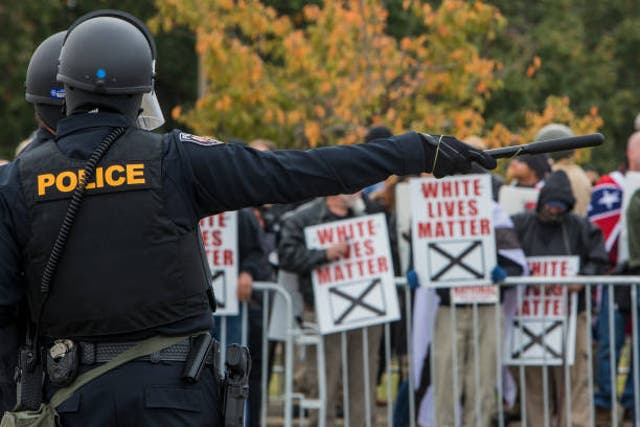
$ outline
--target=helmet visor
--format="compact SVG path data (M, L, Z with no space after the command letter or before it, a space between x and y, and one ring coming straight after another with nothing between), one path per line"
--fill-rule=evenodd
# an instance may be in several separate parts
M137 124L139 128L150 131L158 128L164 124L165 122L160 106L154 91L152 91L143 95L141 103L141 111L137 119Z

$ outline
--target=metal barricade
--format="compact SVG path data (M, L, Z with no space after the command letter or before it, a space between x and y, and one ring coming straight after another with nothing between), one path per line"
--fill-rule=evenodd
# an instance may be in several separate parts
M314 399L295 391L293 387L294 367L294 346L317 345L317 364L322 377L325 369L323 342L324 338L313 327L301 329L294 318L292 298L288 291L275 283L265 282L254 282L253 291L262 293L262 305L263 327L261 332L262 346L262 374L261 383L262 403L260 417L260 426L266 426L268 401L282 402L283 410L282 426L294 426L293 405L298 404L300 408L300 418L302 422L303 409L316 410L319 414L319 426L323 426L327 410L323 379L319 378L319 399ZM269 360L268 347L268 336L271 301L270 294L274 292L283 297L286 303L286 316L290 325L284 345L284 365L282 370L285 387L281 395L269 395L269 380L267 376ZM391 333L389 324L384 324L382 339L386 361L386 383L384 387L386 396L387 408L385 419L387 425L391 426L394 394L392 390L391 355ZM368 355L378 353L378 347L370 342L368 331L364 328L358 332L362 345L362 363L364 375L362 379L363 389L368 391L376 381L367 374L370 370ZM340 332L339 339L341 348L340 367L343 378L348 378L350 368L347 349L348 345L347 332ZM343 411L344 427L351 424L349 409L350 395L347 381L342 381ZM246 345L248 341L249 326L247 303L242 303L241 315L242 344ZM366 417L365 426L380 425L375 421L370 421L375 410L376 402L369 399L369 393L365 393L364 404ZM228 344L226 332L228 319L224 316L220 316L217 321L222 349ZM404 293L407 310L406 325L410 330L411 322L411 312L410 293L401 279L400 288ZM224 352L222 352L220 366L224 366ZM410 339L408 343L408 354L410 354L411 344ZM413 394L409 393L413 409ZM409 380L412 381L409 370Z
M297 343L322 338L317 332L303 331L296 325L291 295L275 283L255 282L254 292L263 292L262 369L261 388L263 397L260 417L262 426L267 426L267 400L281 402L283 406L282 426L294 426L293 408L294 402L317 402L301 407L319 411L321 421L329 410L322 396L315 401L294 391L293 381L294 365L294 348ZM608 296L609 365L611 396L610 425L619 426L618 404L617 369L614 314L614 287L619 286L630 286L632 327L632 378L634 391L639 389L638 360L638 288L640 277L622 276L580 276L578 281L574 278L519 277L507 279L500 287L520 289L517 293L517 305L522 305L522 291L528 286L561 285L566 287L577 282L585 286L584 328L575 332L586 338L587 364L588 412L586 425L595 426L594 382L592 340L593 307L592 291L600 287ZM473 389L467 392L464 404L471 404L474 420L463 420L460 402L455 402L451 408L433 407L437 421L438 411L450 410L453 414L453 425L482 425L484 407L480 399L480 390L495 389L496 413L491 425L506 426L514 424L506 416L502 402L505 395L503 388L503 367L505 323L501 301L493 304L495 314L496 348L496 384L483 383L479 374L482 368L480 358L479 304L471 304L470 312L473 329L470 339L473 349L469 355L459 355L455 338L451 340L452 366L456 367L459 357L472 357L467 365L472 372L459 373L455 368L446 374L451 375L450 388L438 391L434 380L437 374L433 357L430 364L434 403L439 392L458 397L461 376L473 375L469 379ZM536 423L546 426L563 425L563 421L572 419L571 397L574 391L571 386L571 368L565 363L557 369L543 363L541 367L542 397L542 409L535 416ZM268 333L271 301L269 296L276 293L284 299L289 327L284 343L283 374L284 389L281 394L268 396ZM409 425L413 427L417 425L419 403L415 399L413 347L413 302L405 278L396 278L399 295L405 302L404 325L406 329L408 362L407 367ZM386 358L386 382L382 385L386 402L386 414L379 413L374 425L393 425L393 408L396 398L392 383L391 360L391 325L385 323L381 340ZM527 400L537 396L527 396L526 367L521 364L512 367L519 384L518 395L521 410L517 421L522 426L528 426ZM368 376L369 353L378 352L377 343L372 343L365 327L361 334L363 377L363 390L370 390L376 379ZM559 383L564 383L564 388L558 391L557 401L566 401L562 413L553 418L551 382L552 368L554 375L560 371ZM350 395L348 381L342 381L344 427L355 423L349 411ZM348 378L350 367L346 350L348 343L347 332L340 332L342 378ZM372 425L371 417L376 411L376 401L371 401L369 393L364 393L365 420L355 420L367 426ZM452 304L447 315L453 338L457 333L460 309ZM242 341L247 343L248 325L246 304L242 314ZM319 368L334 369L338 367L325 367L323 349L318 350L318 362ZM634 392L633 409L636 415L640 409L639 395ZM432 356L438 354L437 342L431 341L429 350ZM419 325L431 329L433 338L436 326L434 321L432 325ZM525 335L520 322L520 339ZM335 393L332 389L325 393Z
M294 339L298 333L295 324L292 299L288 291L272 282L253 282L253 292L262 293L262 329L260 337L262 341L261 370L261 389L262 403L259 416L261 426L266 427L268 403L269 398L283 401L283 426L293 426L293 353ZM284 341L284 362L283 375L284 389L281 396L268 396L269 380L268 376L269 356L269 345L268 336L271 301L271 297L275 294L281 297L285 305L285 317L288 321L288 332ZM248 303L242 303L240 312L241 320L241 344L247 345L248 339ZM226 348L227 344L226 332L227 320L226 316L219 316L221 348ZM219 366L224 367L225 358L225 352L221 350ZM256 414L249 414L255 417Z
M620 421L618 414L617 369L614 317L614 287L619 286L630 286L632 327L632 377L634 390L638 390L638 326L637 287L640 282L640 277L622 276L581 276L570 278L524 277L508 278L500 287L517 288L517 307L522 306L523 290L528 286L562 285L565 293L567 285L578 284L584 285L584 321L577 320L576 338L586 341L586 390L572 390L571 368L565 361L560 367L550 367L545 359L540 367L542 387L542 406L539 413L527 414L529 399L540 401L540 396L534 393L527 394L527 372L531 367L514 363L519 386L520 417L517 421L519 426L536 425L552 426L557 425L595 425L594 382L592 332L593 290L600 286L608 295L608 307L609 381L611 392L610 422L602 425L618 426ZM479 392L482 387L494 388L494 384L479 384L478 373L481 368L478 359L478 304L472 304L473 318L473 339L472 363L466 363L474 372L463 372L463 376L474 375L474 389L466 392L464 404L472 404L474 409L474 420L462 419L461 406L457 399L460 380L458 369L454 368L450 371L451 389L439 390L434 386L434 395L453 392L454 403L451 409L434 406L436 421L440 412L450 410L453 414L453 425L469 425L484 426ZM493 425L510 425L506 419L503 406L502 373L504 351L503 344L505 323L498 320L502 310L502 303L493 304L496 317L496 351L498 355L496 374L497 414ZM456 337L458 330L457 318L461 309L451 304L450 309L451 336ZM572 396L577 392L581 392L581 407L577 412L572 411ZM458 354L456 340L451 339L453 366L457 366L457 358L468 356ZM633 410L637 415L639 407L639 396L634 392L633 401ZM552 378L557 376L556 383L564 385L563 389L554 389ZM523 323L519 322L519 340L525 335ZM437 344L432 341L430 349L432 355L438 353ZM552 404L562 409L554 417ZM432 379L437 375L431 363ZM581 423L576 420L576 414L584 419ZM540 303L545 304L543 291ZM434 425L446 425L438 421ZM566 357L564 347L562 357ZM556 397L551 399L555 391ZM542 329L546 329L544 322Z

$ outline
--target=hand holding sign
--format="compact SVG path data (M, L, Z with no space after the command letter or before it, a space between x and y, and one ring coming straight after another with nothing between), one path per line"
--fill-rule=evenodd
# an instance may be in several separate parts
M328 261L335 261L343 257L347 254L348 250L348 242L343 241L335 244L326 249L325 256Z

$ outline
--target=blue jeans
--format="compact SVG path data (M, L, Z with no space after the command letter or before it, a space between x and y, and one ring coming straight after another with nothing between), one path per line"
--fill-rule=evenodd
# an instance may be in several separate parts
M597 407L607 409L611 409L611 397L612 391L611 387L610 344L609 315L609 294L608 287L604 286L600 312L597 326L598 340L596 382L598 389L595 393L594 400ZM614 355L616 371L618 366L622 348L624 344L625 334L626 316L622 313L613 304L613 327L615 351ZM633 408L633 370L628 374L622 396L620 400L621 404L624 408Z
M410 420L409 407L409 384L407 379L400 384L397 394L393 412L393 427L406 427L410 425L409 418Z

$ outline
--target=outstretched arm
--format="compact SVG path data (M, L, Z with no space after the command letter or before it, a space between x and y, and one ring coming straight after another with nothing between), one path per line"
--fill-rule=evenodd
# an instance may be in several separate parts
M468 172L472 161L480 162L489 167L495 167L495 161L482 153L450 137L440 138L414 132L351 146L327 147L305 151L289 150L262 152L237 144L201 144L189 142L176 142L184 165L192 177L192 186L199 214L205 216L217 212L268 203L285 203L334 194L348 194L385 179L391 174L406 175L433 171L436 176Z

